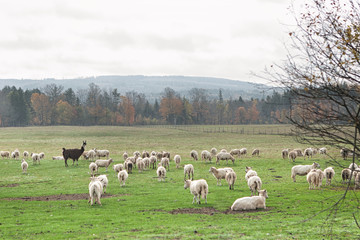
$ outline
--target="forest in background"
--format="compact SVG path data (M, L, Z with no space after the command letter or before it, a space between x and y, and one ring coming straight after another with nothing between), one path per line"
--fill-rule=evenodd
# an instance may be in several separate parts
M117 125L121 126L166 124L177 125L202 124L261 124L288 123L286 117L291 107L290 94L286 91L282 93L274 92L266 97L247 100L240 97L236 99L228 99L219 88L218 98L209 98L208 90L199 88L192 88L185 97L168 86L164 89L160 97L153 102L148 100L144 93L132 91L121 94L117 88L106 90L91 82L86 89L74 90L70 88L65 89L62 85L49 84L40 89L25 90L21 88L6 86L0 91L0 126L4 127L21 126L76 125L84 126L95 125Z

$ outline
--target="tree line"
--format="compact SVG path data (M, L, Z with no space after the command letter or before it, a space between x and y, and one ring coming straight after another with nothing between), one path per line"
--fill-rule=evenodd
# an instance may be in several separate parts
M115 88L109 90L101 89L98 85L91 83L88 88L75 91L71 88L65 89L62 85L50 84L41 89L24 90L20 88L6 86L0 92L0 127L40 125L41 126L56 125L122 125L126 126L137 125L145 125L168 124L177 125L200 124L258 124L287 123L287 115L291 108L290 95L288 91L282 93L274 92L262 99L243 100L241 96L237 99L225 99L221 90L216 99L210 99L206 89L192 88L189 92L188 97L182 96L171 88L165 88L159 98L151 102L146 98L145 94L133 91L122 94Z

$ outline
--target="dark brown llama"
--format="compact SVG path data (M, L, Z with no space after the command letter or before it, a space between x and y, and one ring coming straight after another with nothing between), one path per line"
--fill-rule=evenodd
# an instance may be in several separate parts
M63 155L65 162L65 166L68 167L67 160L69 158L73 160L73 166L76 159L77 163L78 166L78 160L80 156L81 156L85 149L86 143L86 141L83 141L83 145L82 145L81 149L67 149L63 148Z

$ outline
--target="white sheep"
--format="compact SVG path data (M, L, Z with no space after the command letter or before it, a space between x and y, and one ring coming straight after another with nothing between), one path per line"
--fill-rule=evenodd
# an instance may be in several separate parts
M222 168L216 169L215 167L212 167L209 169L209 173L213 173L211 174L217 179L217 183L218 187L220 185L221 187L221 179L225 179L226 173L232 171L234 171L230 168Z
M201 153L201 158L203 162L204 160L206 164L207 160L209 160L210 163L212 159L211 153L209 151L205 150L204 149Z
M24 151L23 154L24 159L28 159L29 155L29 152L28 151Z
M52 159L55 160L64 160L64 157L62 156L53 156Z
M128 174L126 170L123 170L119 171L118 175L118 179L121 186L125 186L125 183L128 177Z
M176 164L176 168L179 168L180 166L181 160L181 156L179 155L175 155L174 157L174 161Z
M190 193L194 196L192 204L193 203L196 201L197 204L201 204L200 199L201 198L205 199L205 203L207 203L208 185L206 181L207 180L201 179L197 180L185 180L184 187L184 189L190 188Z
M144 160L144 158L149 158L150 156L149 152L145 150L144 149L141 155L141 156Z
M245 156L247 153L247 148L241 148L240 151L240 156Z
M45 157L45 156L44 152L40 152L39 155L40 160L44 159Z
M317 186L319 186L319 175L316 170L317 169L314 169L310 170L307 174L307 180L309 184L309 190L314 189L316 189Z
M327 154L327 150L326 147L323 147L319 149L319 154L325 154L326 155Z
M309 160L310 156L312 159L313 153L313 149L311 148L306 148L304 151L304 161L307 156Z
M197 161L198 159L198 152L196 150L192 150L190 153L191 158L193 158L193 160Z
M296 151L298 157L299 155L299 157L302 156L303 156L302 150L300 149L295 149L292 151Z
M229 153L221 152L216 155L217 161L216 159L216 164L218 164L220 160L226 160L226 164L228 164L228 160L231 160L233 163L234 165L235 160L233 156Z
M95 197L95 203L97 202L100 206L101 204L101 200L100 202L101 195L103 191L103 186L101 182L95 177L91 177L90 180L91 180L89 184L89 201L87 202L91 202L91 205L93 205L94 199Z
M234 190L234 185L237 178L236 173L232 171L231 172L227 172L225 176L225 179L228 183L230 191L231 189Z
M231 151L230 149L230 153L233 157L236 156L240 156L240 149L232 149Z
M251 167L247 167L246 165L245 170L246 174L245 175L245 180L247 183L249 178L254 176L258 176L256 171L254 169L253 171Z
M107 169L109 166L113 161L113 160L111 157L110 159L104 160L96 160L95 163L98 167L98 168L101 167L105 167L107 172Z
M283 159L287 158L289 153L289 149L283 149L282 152L282 157Z
M109 156L109 151L107 150L100 150L94 149L95 153L96 153L96 157L99 159L102 157L108 158Z
M292 160L294 163L297 156L297 151L293 150L289 152L288 155L289 160Z
M107 192L106 191L106 188L108 184L108 179L106 175L100 175L97 177L97 181L98 179L101 183L103 188L103 193Z
M326 178L326 184L329 185L330 185L333 178L334 178L335 172L333 167L329 167L324 170L324 174Z
M267 197L268 199L268 195L266 190L260 190L259 192L259 196L245 197L239 198L232 204L231 209L233 211L249 210L262 209L266 209L266 203L265 205L266 199Z
M150 154L151 156L155 156L156 158L157 153L154 151L153 150Z
M28 164L25 159L22 159L22 160L21 166L23 173L26 173L28 168Z
M131 160L127 160L130 158L128 158L124 163L124 166L128 173L130 174L132 173L133 165L134 165L132 161Z
M358 168L358 165L355 163L351 163L348 168L352 170L354 170Z
M34 165L37 161L40 165L40 158L39 154L35 153L31 153L30 155L33 161L33 163Z
M94 173L98 171L98 165L92 162L92 163L89 164L89 168L90 172L91 175L94 176Z
M8 151L0 151L0 154L2 158L10 158L10 152Z
M136 161L136 165L138 169L139 172L142 172L144 170L145 166L145 164L142 158L138 158Z
M325 176L324 172L320 169L316 169L317 174L319 175L319 179L317 187L320 188L322 186L322 182L325 177Z
M151 155L149 159L150 161L150 166L151 164L154 170L156 165L157 159L157 157L153 155Z
M165 157L164 156L161 160L160 164L162 164L160 165L166 168L166 166L169 172L169 167L170 163L169 162L169 158Z
M315 162L311 165L297 165L292 167L291 172L291 178L292 178L295 183L296 181L296 175L303 176L307 175L310 170L313 169L319 168L321 166L317 163Z
M211 148L210 153L211 151L212 157L215 157L217 153L217 149L215 148Z
M356 188L360 188L360 169L358 169L359 173L358 171L357 173L354 180L355 184L354 187L354 191Z
M227 151L227 150L223 148L223 149L220 150L220 152L226 153Z
M95 160L96 156L96 153L94 149L92 149L88 151L86 155L86 159Z
M351 169L347 168L346 168L344 169L343 169L341 173L342 179L342 183L345 183L347 181L351 181L351 178L355 177L354 176L354 172L351 176Z
M124 169L124 165L122 164L115 164L114 166L113 164L113 169L115 172L116 173L117 173L123 170Z
M161 165L162 164L158 164L161 166L158 167L157 171L158 181L165 181L166 173L166 169L162 166Z
M258 150L260 149L254 149L252 152L252 156L259 156L260 151Z
M149 157L144 157L146 158L143 158L144 165L144 169L146 169L150 168L150 161Z
M186 179L186 175L188 175L189 180L190 179L190 175L192 175L191 179L193 180L194 172L194 168L192 164L186 164L184 167L184 179Z
M129 157L127 152L125 151L123 155L123 157L124 161Z
M261 190L262 182L259 176L252 176L248 179L247 183L249 188L251 192L251 196L255 195L257 191Z

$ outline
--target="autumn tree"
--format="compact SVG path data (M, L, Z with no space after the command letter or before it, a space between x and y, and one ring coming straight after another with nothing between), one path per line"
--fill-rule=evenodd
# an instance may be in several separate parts
M209 106L208 95L205 89L194 88L189 91L191 103L193 107L193 111L194 119L195 123L200 124L206 124L209 116Z
M49 97L43 94L35 93L33 93L31 97L31 101L33 108L35 112L35 117L33 120L35 124L40 125L49 125L51 122L51 105L49 99Z
M130 126L134 124L135 116L135 109L133 105L131 100L125 96L121 96L120 111L122 113L123 117L121 120L124 121L125 124ZM120 117L121 116L118 116L118 120L120 120Z
M168 123L177 125L177 118L181 115L183 110L183 106L182 102L180 98L173 89L169 88L165 88L163 94L163 98L161 99L159 112L160 111L161 115Z

